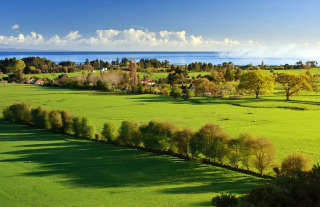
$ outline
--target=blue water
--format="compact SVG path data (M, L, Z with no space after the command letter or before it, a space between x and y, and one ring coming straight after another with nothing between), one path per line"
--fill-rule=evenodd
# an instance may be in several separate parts
M91 61L97 59L111 62L113 60L120 59L124 57L130 59L131 56L135 57L138 61L142 58L147 59L155 58L161 61L168 60L170 64L177 64L181 65L188 64L194 62L204 62L208 63L210 62L215 65L220 64L224 62L232 62L236 65L248 65L246 64L260 65L263 59L264 64L273 65L295 64L296 62L302 60L303 62L307 61L303 59L291 58L264 58L266 59L258 58L234 58L225 56L218 52L0 52L0 59L16 57L18 59L31 56L40 57L44 57L58 63L62 61L72 61L78 63L84 63L87 57Z

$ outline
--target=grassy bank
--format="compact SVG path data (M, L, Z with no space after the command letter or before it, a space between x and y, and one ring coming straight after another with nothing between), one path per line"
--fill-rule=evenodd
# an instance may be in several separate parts
M0 155L1 159L0 164L1 170L0 175L2 190L0 196L1 206L125 206L211 206L210 200L213 196L222 192L240 195L261 184L265 181L239 173L220 168L200 164L194 161L187 162L168 156L154 154L136 150L123 148L101 143L75 139L65 136L26 126L3 121L0 121Z

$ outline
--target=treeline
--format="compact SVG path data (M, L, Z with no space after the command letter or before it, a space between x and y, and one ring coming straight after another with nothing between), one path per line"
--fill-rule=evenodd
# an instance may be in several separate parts
M96 133L94 126L90 124L88 118L71 115L65 111L59 111L55 110L49 111L40 107L34 109L30 104L24 103L18 103L4 108L3 113L4 119L14 122L31 125L58 133L65 134L80 138L101 141L122 146L141 148L158 151L165 151L173 154L178 153L187 158L195 157L204 158L220 165L228 165L237 169L241 166L248 171L254 169L263 175L265 171L273 166L275 158L275 150L272 142L263 137L256 138L249 134L241 134L237 137L233 138L221 129L220 125L208 123L197 131L193 131L190 127L180 130L175 123L156 120L140 124L136 121L130 120L123 121L119 129L111 122L105 123L101 134Z

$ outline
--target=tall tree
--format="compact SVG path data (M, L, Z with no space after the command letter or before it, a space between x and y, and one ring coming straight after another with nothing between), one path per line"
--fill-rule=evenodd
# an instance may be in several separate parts
M299 75L286 73L282 73L276 78L276 82L280 83L283 87L286 93L286 100L289 100L290 96L303 90L310 91L312 90L312 87L308 81L310 77L306 75Z
M274 89L274 78L266 73L265 71L259 70L252 70L254 71L249 71L244 74L240 76L240 82L238 86L238 89L243 89L251 91L249 92L253 92L256 94L256 98L259 98L259 94L265 94L272 93Z
M137 69L136 61L135 57L134 60L131 56L130 65L130 74L131 88L133 93L134 89L138 82Z

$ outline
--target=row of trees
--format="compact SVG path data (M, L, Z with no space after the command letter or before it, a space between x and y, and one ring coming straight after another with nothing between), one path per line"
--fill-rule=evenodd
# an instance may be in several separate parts
M93 140L94 139L125 146L141 147L153 150L164 151L168 151L181 154L187 157L203 157L220 163L223 165L227 162L238 169L240 165L248 170L253 167L262 175L269 168L273 166L275 157L275 150L272 142L263 137L256 138L249 134L240 134L237 138L233 138L221 129L219 125L208 123L196 132L189 128L181 130L173 122L164 122L157 120L153 120L147 123L140 124L136 121L130 120L123 121L119 129L111 122L105 123L101 134L96 134L94 126L90 124L88 118L71 115L65 111L59 111L55 110L49 111L40 107L32 108L30 104L22 103L9 106L4 108L3 113L5 119L14 122L31 125L58 133L66 134L81 138Z
M46 109L40 107L34 108L28 103L17 103L3 109L3 113L4 119L14 122L35 126L44 129L52 131L56 133L71 135L80 138L88 139L92 140L96 138L95 137L96 132L95 128L89 121L86 117L71 115L66 111L60 111L54 110L50 111Z

